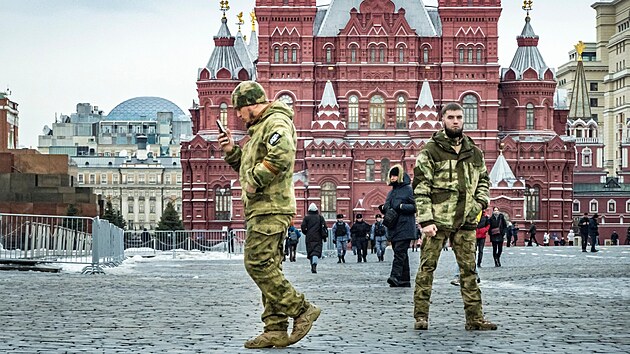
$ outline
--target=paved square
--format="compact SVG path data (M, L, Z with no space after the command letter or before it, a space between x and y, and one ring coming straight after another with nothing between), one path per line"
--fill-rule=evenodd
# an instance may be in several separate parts
M272 351L291 353L491 353L628 353L630 348L630 247L601 247L599 253L582 253L578 247L520 247L504 249L501 268L492 267L491 249L485 253L485 266L480 270L485 314L500 327L493 332L468 332L464 330L463 306L458 288L449 284L455 271L455 261L452 251L443 252L435 277L429 331L413 331L412 302L413 288L389 288L386 283L393 254L388 250L385 262L378 263L374 254L368 254L368 263L357 263L351 252L346 256L348 264L337 264L335 259L325 258L318 267L318 274L311 274L307 259L301 257L294 263L285 263L285 272L298 290L306 293L308 299L322 308L322 314L307 338L292 347ZM2 299L0 342L0 352L21 353L223 353L258 352L242 348L244 341L262 331L260 293L245 271L241 259L213 260L170 259L158 257L153 259L131 259L132 265L108 270L106 275L55 274L27 272L0 272L0 295ZM413 278L417 269L419 253L409 251Z

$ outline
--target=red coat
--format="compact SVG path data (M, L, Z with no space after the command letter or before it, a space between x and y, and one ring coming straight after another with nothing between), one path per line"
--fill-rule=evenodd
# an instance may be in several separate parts
M482 239L486 238L490 227L490 225L486 225L485 227L479 228L476 229L476 238L478 239Z

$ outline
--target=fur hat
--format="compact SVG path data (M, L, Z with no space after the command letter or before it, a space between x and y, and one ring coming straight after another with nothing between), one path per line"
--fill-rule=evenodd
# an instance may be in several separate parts
M311 203L308 208L308 211L313 212L319 211L318 210L318 209L315 203Z
M337 214L336 217L338 219L343 219L344 215L342 214Z
M397 168L392 168L389 172L389 177L395 176L399 176L399 169Z

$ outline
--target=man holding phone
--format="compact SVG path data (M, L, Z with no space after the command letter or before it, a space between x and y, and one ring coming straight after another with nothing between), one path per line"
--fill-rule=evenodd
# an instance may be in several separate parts
M243 193L242 197L247 227L247 237L245 242L244 261L246 270L262 292L264 311L261 318L264 323L264 332L258 336L245 342L244 347L251 348L284 347L300 341L310 330L314 321L319 317L321 310L307 301L304 295L297 292L282 272L283 244L286 232L296 212L296 204L292 180L297 142L296 130L292 120L293 110L281 101L268 102L265 92L261 85L252 81L243 81L232 92L232 104L238 116L246 125L250 138L243 148L235 144L230 130L218 125L224 132L219 134L218 140L225 155L225 160L238 174ZM294 319L291 335L287 333L289 316Z

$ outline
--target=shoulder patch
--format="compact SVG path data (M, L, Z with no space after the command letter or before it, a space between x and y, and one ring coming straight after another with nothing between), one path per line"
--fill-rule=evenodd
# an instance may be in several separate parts
M279 141L281 136L279 133L275 132L274 132L269 139L268 144L275 146L278 142Z

